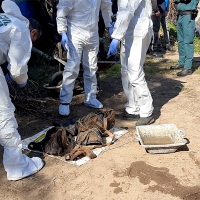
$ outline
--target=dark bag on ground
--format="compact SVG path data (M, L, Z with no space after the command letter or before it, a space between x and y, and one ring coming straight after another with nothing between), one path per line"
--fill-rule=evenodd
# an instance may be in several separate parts
M73 135L74 133L69 129L67 129L63 127L53 127L47 131L45 138L42 141L38 142L30 142L28 146L28 147L30 150L44 152L48 154L53 155L62 156L68 153L73 149L75 145L75 141Z
M76 122L75 126L77 134L77 136L76 141L77 145L104 145L102 139L102 137L106 136L110 136L112 139L113 141L114 135L114 134L109 131L110 129L114 127L115 123L115 111L112 109L105 109L100 112L96 114L94 113L90 113L86 116L81 118Z
M64 127L58 124L54 124L54 127L48 130L45 137L42 141L38 142L34 141L29 143L28 147L30 150L44 152L51 155L61 156L65 155L65 160L74 160L81 156L87 156L91 158L91 159L96 157L92 150L93 149L108 145L103 143L102 137L110 136L113 141L115 135L108 130L114 127L115 123L115 111L112 109L103 109L102 111L96 114L94 113L89 113L87 116L83 117L76 121L75 126L69 127L71 126Z

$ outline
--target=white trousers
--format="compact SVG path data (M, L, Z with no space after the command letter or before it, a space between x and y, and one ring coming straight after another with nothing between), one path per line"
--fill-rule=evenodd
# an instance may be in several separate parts
M152 34L152 28L149 28L148 32L142 37L137 36L133 36L133 31L126 33L124 40L121 45L121 63L122 67L121 72L121 76L123 88L128 101L125 106L125 110L130 114L138 114L142 117L146 117L150 116L153 112L153 107L152 103L153 101L145 79L145 75L143 69L143 65L145 61L146 57L146 53L151 40Z
M99 42L98 37L95 42L90 43L87 41L81 40L77 38L73 37L71 39L69 38L68 46L67 63L64 69L63 74L63 83L62 88L60 94L60 99L61 103L69 103L72 101L74 85L75 85L75 81L79 73L80 68L80 64L81 62L83 67L84 73L84 83L85 97L86 101L87 101L92 98L96 98L97 83L96 74L97 68L98 70L97 63L97 56L99 48Z
M39 170L37 169L43 167L41 166L37 166L37 164L30 158L23 154L22 153L22 147L21 138L17 130L18 125L17 124L14 114L15 108L11 101L7 84L1 68L0 66L0 144L4 147L3 162L6 173L7 171L7 176L8 180L17 180L27 176Z

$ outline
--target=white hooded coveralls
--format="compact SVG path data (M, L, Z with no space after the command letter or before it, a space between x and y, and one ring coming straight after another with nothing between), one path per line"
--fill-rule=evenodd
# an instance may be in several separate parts
M152 98L145 79L145 75L143 69L143 65L145 61L146 57L146 53L152 36L152 26L151 15L152 9L151 0L118 0L118 7L117 20L114 27L114 31L111 37L116 39L121 40L121 63L122 67L121 72L121 76L123 88L128 101L126 104L125 109L129 114L138 114L142 117L147 117L151 115L153 111Z
M86 102L91 98L96 98L97 80L96 81L97 61L97 56L99 48L98 26L99 14L99 10L101 9L105 24L106 28L111 26L111 18L112 14L111 9L111 0L60 0L57 9L57 27L59 33L66 32L69 40L68 45L67 63L64 70L63 75L63 83L62 88L60 94L60 99L61 103L70 103L73 96L73 92L75 81L79 73L80 63L81 61L84 71L84 84L85 96Z
M26 82L28 77L27 74L28 69L27 67L27 63L30 58L31 54L31 49L32 45L29 28L28 29L29 24L28 20L22 16L18 7L14 2L8 0L2 1L2 8L6 14L0 14L0 65L6 61L9 62L8 69L13 80L18 84L22 84ZM34 173L43 167L43 162L38 158L30 158L23 154L22 153L22 147L21 138L17 130L18 125L15 118L14 114L15 108L11 101L7 84L3 72L0 66L0 143L4 148L3 162L5 170L7 173L7 180L18 180Z

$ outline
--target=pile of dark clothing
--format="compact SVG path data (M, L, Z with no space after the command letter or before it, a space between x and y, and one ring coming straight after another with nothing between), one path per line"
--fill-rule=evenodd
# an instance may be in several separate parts
M54 124L54 127L48 130L45 137L42 141L38 142L34 141L29 143L28 147L30 150L43 152L51 155L60 156L65 156L65 160L74 160L81 157L86 156L92 159L96 157L92 150L98 148L111 144L115 136L112 132L108 131L115 126L115 111L112 109L101 109L103 110L96 114L94 113L89 113L88 115L81 118L76 121L75 125L70 125L65 127L58 124ZM109 143L104 143L102 138L107 136L111 137L112 141Z

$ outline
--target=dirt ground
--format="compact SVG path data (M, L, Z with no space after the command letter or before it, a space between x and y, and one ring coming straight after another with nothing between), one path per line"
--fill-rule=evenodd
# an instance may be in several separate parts
M200 200L200 141L200 116L199 112L200 108L200 76L197 72L190 76L180 78L176 76L176 71L170 73L167 59L177 59L177 55L171 54L165 56L166 62L160 62L159 58L155 58L156 61L153 67L159 66L161 71L153 75L147 74L146 78L154 101L154 109L155 124L168 124L173 123L180 129L185 131L188 142L185 146L179 148L177 152L169 154L149 154L145 150L138 142L133 141L133 136L135 132L135 122L116 119L116 126L123 127L128 127L129 133L123 136L115 143L109 147L96 158L79 167L69 164L48 156L37 154L44 159L46 166L38 173L23 180L11 182L6 180L6 175L1 161L0 166L0 199L13 200L25 200L29 199L48 200L78 200L82 199L87 200L143 200L147 199L156 200L167 200L171 199L176 200ZM51 126L52 121L57 121L62 122L68 119L58 117L58 100L45 97L42 101L42 108L33 114L20 112L18 111L16 115L19 125L19 131L23 139L35 134L47 127ZM99 98L105 107L114 108L117 113L123 112L126 101L123 91L120 78L106 77L101 78L101 86L102 92L99 94ZM81 117L96 109L94 109L83 106L84 93L74 96L71 108L71 114L69 118ZM147 61L145 68L153 68ZM3 148L1 146L0 153L2 161ZM34 154L28 152L29 157ZM199 63L195 63L197 68Z

